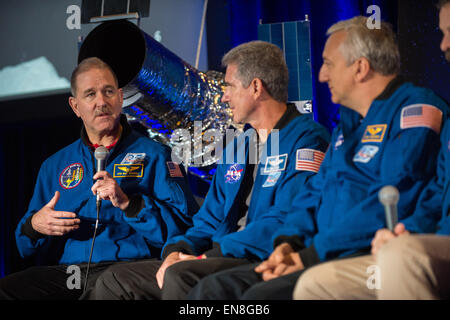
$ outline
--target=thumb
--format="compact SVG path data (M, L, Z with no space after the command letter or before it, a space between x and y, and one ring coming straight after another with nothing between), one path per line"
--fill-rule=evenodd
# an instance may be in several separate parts
M402 234L406 232L406 229L404 224L403 223L399 223L395 226L394 231L395 235L397 236Z
M52 208L50 209L54 209L54 208L60 197L60 195L59 191L56 191L53 198L48 202L46 206Z

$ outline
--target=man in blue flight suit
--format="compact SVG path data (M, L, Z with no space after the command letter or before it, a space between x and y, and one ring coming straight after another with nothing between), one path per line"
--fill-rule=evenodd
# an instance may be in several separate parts
M323 63L318 79L328 84L333 102L341 104L341 121L333 132L330 147L319 171L298 194L283 226L273 236L274 251L268 259L259 265L255 264L233 268L205 278L192 290L189 297L196 299L291 299L297 279L305 269L320 262L369 252L371 240L378 229L384 227L385 220L383 207L378 203L378 191L385 185L395 185L400 191L399 211L401 220L411 215L421 190L434 174L439 146L439 136L443 120L447 117L449 107L429 90L403 82L399 75L400 57L394 34L389 26L383 22L380 29L368 29L366 17L357 17L334 24L328 31L329 36L323 52ZM431 229L432 223L419 226L424 231Z
M192 287L203 277L214 272L250 262L266 259L270 253L271 236L282 224L295 195L319 169L329 142L329 133L309 116L300 114L294 105L286 105L288 93L288 70L281 50L275 45L260 41L253 41L234 48L223 57L223 65L227 67L225 78L226 88L221 101L228 103L233 113L233 121L247 125L245 131L226 146L223 157L219 163L209 191L201 208L194 218L194 225L183 235L172 237L168 240L163 250L163 262L138 262L110 268L97 281L95 290L91 297L99 299L183 299Z
M110 67L98 58L89 58L82 61L73 72L71 81L72 95L68 101L75 114L83 121L81 138L58 152L46 160L40 169L35 188L28 210L16 228L16 244L22 257L35 257L46 265L29 268L0 279L0 299L76 299L81 296L89 259L97 213L96 194L102 199L96 240L93 248L88 288L102 270L114 263L146 258L158 258L166 239L182 233L192 224L192 217L198 208L181 169L174 171L169 171L171 152L169 148L132 130L125 116L121 114L123 95L116 78ZM110 150L104 171L96 172L94 151L100 144ZM69 280L73 271L74 279Z
M448 119L441 134L441 149L438 159L437 174L423 191L420 197L413 215L396 225L393 232L387 229L378 230L372 242L372 254L356 258L326 263L310 269L301 276L294 291L294 299L304 300L309 299L419 299L450 299L450 135L450 123ZM450 63L450 0L445 0L438 3L440 26L443 36L441 43L441 49L445 54L446 58ZM423 224L436 226L432 229L424 230L430 232L436 231L436 234L411 235L409 231L418 231ZM373 275L367 273L366 269L372 266Z

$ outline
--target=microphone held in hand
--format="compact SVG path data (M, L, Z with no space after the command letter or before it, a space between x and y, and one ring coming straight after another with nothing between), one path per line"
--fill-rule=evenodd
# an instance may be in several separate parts
M392 232L394 232L394 229L398 222L397 208L397 204L399 200L399 192L397 188L389 185L384 187L380 190L378 194L379 200L383 205L385 209L385 213L387 228Z
M109 155L109 151L106 147L102 146L100 146L95 149L94 156L97 161L97 165L96 168L97 172L106 170L105 169L106 163L106 160ZM99 205L101 201L99 193L97 191L97 205Z

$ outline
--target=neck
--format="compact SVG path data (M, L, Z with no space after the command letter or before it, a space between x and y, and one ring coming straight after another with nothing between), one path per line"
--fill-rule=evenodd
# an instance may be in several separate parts
M266 141L268 136L277 123L286 111L287 105L284 103L273 100L265 102L260 106L259 111L260 116L256 120L249 122L257 132L260 140L263 144Z
M364 118L367 114L374 100L385 90L387 86L397 75L391 75L387 76L376 74L369 79L358 84L359 87L358 90L354 90L355 94L353 98L354 103L349 106L348 107L354 110L360 114Z
M111 145L118 140L121 135L122 131L122 127L119 123L119 126L110 132L104 133L105 132L99 133L91 133L86 130L89 141L94 145L105 146L109 146Z

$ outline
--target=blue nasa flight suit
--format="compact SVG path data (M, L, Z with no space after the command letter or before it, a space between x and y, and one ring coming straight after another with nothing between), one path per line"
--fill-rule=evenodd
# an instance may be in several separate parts
M441 135L441 150L438 157L437 172L436 176L430 181L429 185L425 188L420 197L417 205L414 214L403 221L407 226L416 225L421 226L424 222L425 218L428 224L433 224L433 220L437 228L426 231L435 232L440 235L450 235L450 121L447 120Z
M238 232L238 221L245 212L243 204L248 193L244 195L252 186L243 182L247 174L252 175L253 171L249 164L249 142L255 133L253 129L248 130L226 146L222 163L219 164L208 193L202 206L193 219L194 225L183 235L169 238L163 251L163 258L175 250L197 255L205 253L207 257L224 257L245 258L261 260L267 258L271 251L271 236L282 223L295 195L318 169L305 167L301 170L301 165L297 162L303 150L316 150L316 157L325 152L329 141L329 133L309 116L301 115L293 105L288 105L288 109L275 127L267 139L255 179L248 212L247 223L244 229ZM276 131L279 136L273 140Z
M443 121L448 117L449 107L430 90L402 82L401 78L396 78L372 104L365 118L354 111L345 107L341 107L341 121L334 131L329 149L319 172L299 194L286 220L285 226L279 229L274 236L274 246L286 241L292 244L299 252L303 261L317 262L350 255L369 248L372 238L377 230L385 227L385 215L383 206L379 203L378 192L384 185L392 185L398 188L400 195L398 206L398 220L402 221L413 213L420 193L435 173L437 156L440 147L439 134ZM434 218L428 219L428 214L416 215L423 223L411 223L405 220L405 225L408 230L421 233L433 231L435 223Z
M106 169L116 180L124 192L130 199L130 206L125 212L113 206L110 201L102 200L99 222L92 258L92 263L159 257L161 249L167 238L184 232L192 223L191 218L198 208L182 172L169 173L168 165L173 165L170 161L171 152L169 148L132 130L124 115L121 119L123 130L121 138L111 150L106 162ZM44 264L76 264L88 262L96 216L96 199L91 190L93 183L92 177L95 173L95 161L92 148L87 145L85 132L83 127L82 138L53 155L44 162L40 170L32 199L27 212L21 220L16 230L16 238L17 246L22 257L36 256L45 257ZM60 192L60 198L54 210L74 212L81 221L80 228L63 236L47 236L39 233L31 227L31 217L51 200L56 190Z
M308 181L306 186L300 190L282 227L273 234L273 248L283 243L289 243L299 254L305 268L327 260L354 255L367 254L376 231L385 227L385 212L378 199L378 192L385 185L395 185L401 194L398 206L399 221L404 221L407 229L413 232L431 232L435 227L436 219L434 214L428 219L426 211L416 216L424 222L420 224L405 220L414 210L421 192L435 173L437 155L440 147L439 138L440 129L449 112L448 106L431 91L402 81L398 76L386 88L372 103L365 118L349 108L340 106L341 121L333 132L330 145L319 172ZM202 299L291 299L295 283L303 270L285 275L269 281L263 281L259 273L254 272L255 263L214 274L202 280L191 292L189 298Z

